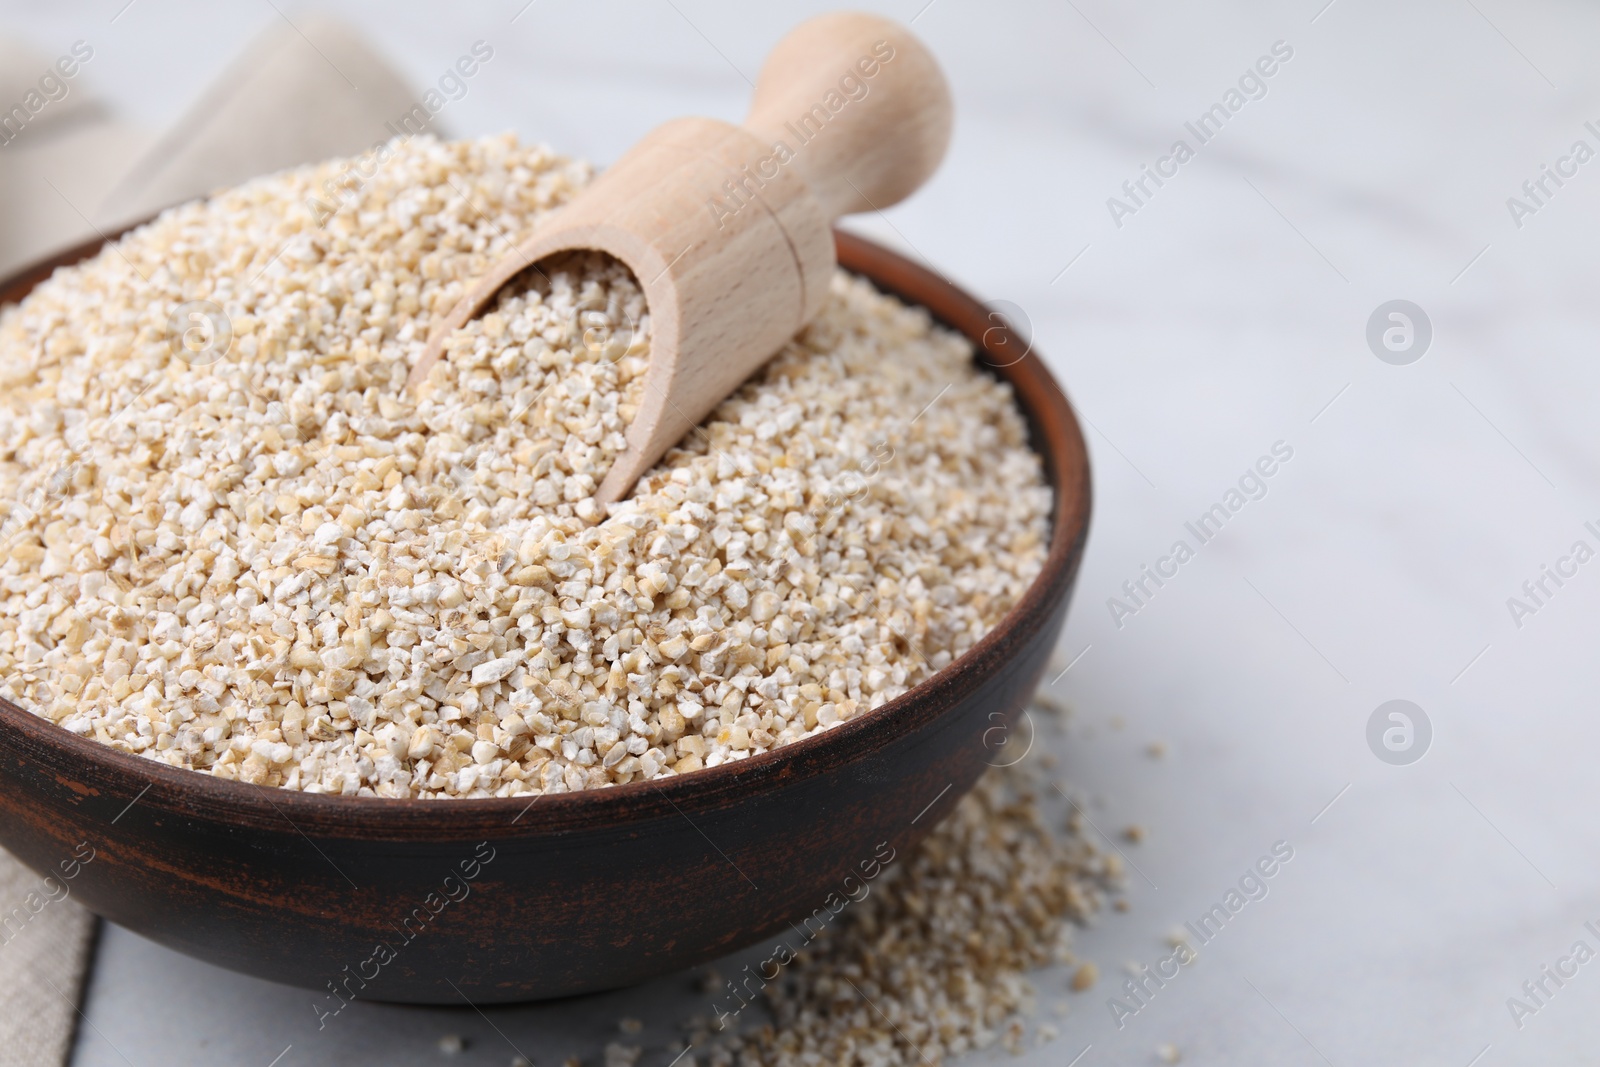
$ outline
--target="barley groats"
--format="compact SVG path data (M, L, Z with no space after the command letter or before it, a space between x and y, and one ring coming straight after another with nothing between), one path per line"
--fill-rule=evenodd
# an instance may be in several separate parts
M453 340L420 399L402 388L432 321L453 306L468 280L587 181L588 169L507 137L465 142L408 141L330 217L314 204L339 163L284 172L170 211L80 266L59 272L0 320L0 693L73 731L130 752L224 777L308 791L400 797L521 795L573 790L694 771L779 746L867 712L952 661L994 625L1036 575L1047 549L1050 496L1008 387L974 369L968 344L860 281L839 275L826 311L642 480L628 501L603 509L588 497L622 448L647 367L650 319L635 280L602 257L569 256L529 273ZM176 311L189 305L216 309L193 336Z
M1053 790L1036 768L1026 765L989 771L941 824L835 916L827 907L773 938L790 949L709 986L710 1012L688 1023L685 1067L805 1067L823 1064L845 1067L935 1067L965 1053L998 1045L1015 1054L1023 1051L1028 1018L1039 1006L1028 973L1052 963L1073 963L1072 936L1111 898L1121 900L1122 876L1117 854L1097 850L1080 818L1070 818L1063 833L1047 806ZM1048 1040L1055 1028L1046 1022L1034 1026L1034 1040Z

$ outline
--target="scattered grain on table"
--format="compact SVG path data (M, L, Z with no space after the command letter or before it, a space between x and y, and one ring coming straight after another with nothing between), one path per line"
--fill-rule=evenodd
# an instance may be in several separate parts
M771 1022L736 1021L719 1034L714 1019L702 1017L689 1027L692 1051L678 1067L801 1067L823 1064L845 1067L929 1067L971 1050L999 1045L1020 1050L1028 1019L1037 1009L1029 972L1070 959L1070 938L1121 885L1089 837L1060 829L1040 801L1037 782L1023 765L990 771L913 853L901 857L882 874L867 897L849 907L763 989ZM1083 964L1076 974L1094 976L1093 964Z

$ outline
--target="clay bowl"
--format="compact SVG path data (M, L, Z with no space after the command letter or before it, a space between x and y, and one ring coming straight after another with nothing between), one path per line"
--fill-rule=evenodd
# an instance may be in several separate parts
M331 1011L347 998L423 1003L504 1002L546 998L619 987L717 958L791 926L847 898L892 850L903 854L945 816L988 766L1016 758L1000 745L1037 684L1062 626L1085 541L1091 507L1085 442L1067 400L1041 361L969 295L883 247L840 233L839 262L971 338L995 373L1014 385L1055 492L1052 541L1042 572L1019 604L968 654L903 696L830 732L750 759L666 781L539 798L447 801L343 799L228 782L114 751L0 700L0 843L41 874L94 850L71 883L73 897L106 918L171 948L225 968L316 990ZM0 284L0 303L17 301L55 268L93 254L96 242Z

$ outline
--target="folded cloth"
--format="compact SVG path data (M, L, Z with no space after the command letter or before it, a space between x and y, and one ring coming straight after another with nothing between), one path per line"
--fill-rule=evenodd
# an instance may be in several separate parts
M93 55L93 48L84 41L76 41L58 55L43 55L14 40L0 38L0 117L7 119L0 142L7 143L27 128L43 129L85 119L104 112L103 103L80 89L80 76Z
M0 1067L56 1067L67 1062L78 1017L78 1005L89 963L95 919L65 895L71 883L57 879L45 881L0 850Z
M151 138L133 124L117 119L92 92L93 48L80 41L75 55L71 43L57 55L38 53L0 35L0 275L95 235L90 216L131 162L148 149Z
M174 127L123 178L98 209L96 218L108 230L149 216L164 208L264 174L308 162L359 153L392 136L385 123L410 109L418 97L350 27L328 17L297 17L293 24L283 19L256 40Z
M297 16L293 23L283 18L256 39L175 125L159 139L118 118L88 91L95 59L77 60L70 45L58 56L36 53L0 36L0 275L101 233L111 233L171 205L284 168L341 155L354 155L391 136L386 123L410 111L419 97L350 27L330 18ZM47 76L58 101L40 93L33 102L46 101L36 114L25 111L28 97ZM5 114L22 105L27 121L5 124ZM74 77L62 78L57 63L77 63Z
M307 19L279 23L250 46L169 133L154 143L135 128L118 122L73 79L69 94L41 108L0 151L0 274L102 231L108 232L174 204L267 172L335 156L357 154L390 135L384 122L406 112L418 97L352 30L330 19ZM47 882L0 849L0 1067L62 1067L70 1053L95 930L93 917L63 893L63 882ZM56 60L28 52L0 37L0 109L22 101Z

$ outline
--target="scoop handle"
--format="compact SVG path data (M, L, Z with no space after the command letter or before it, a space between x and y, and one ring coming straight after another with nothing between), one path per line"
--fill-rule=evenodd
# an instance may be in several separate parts
M769 166L791 167L802 176L830 220L848 214L887 207L909 196L932 174L944 156L951 134L952 108L949 86L934 57L909 29L891 20L859 12L837 12L811 19L786 35L770 54L759 75L744 128L776 149Z

